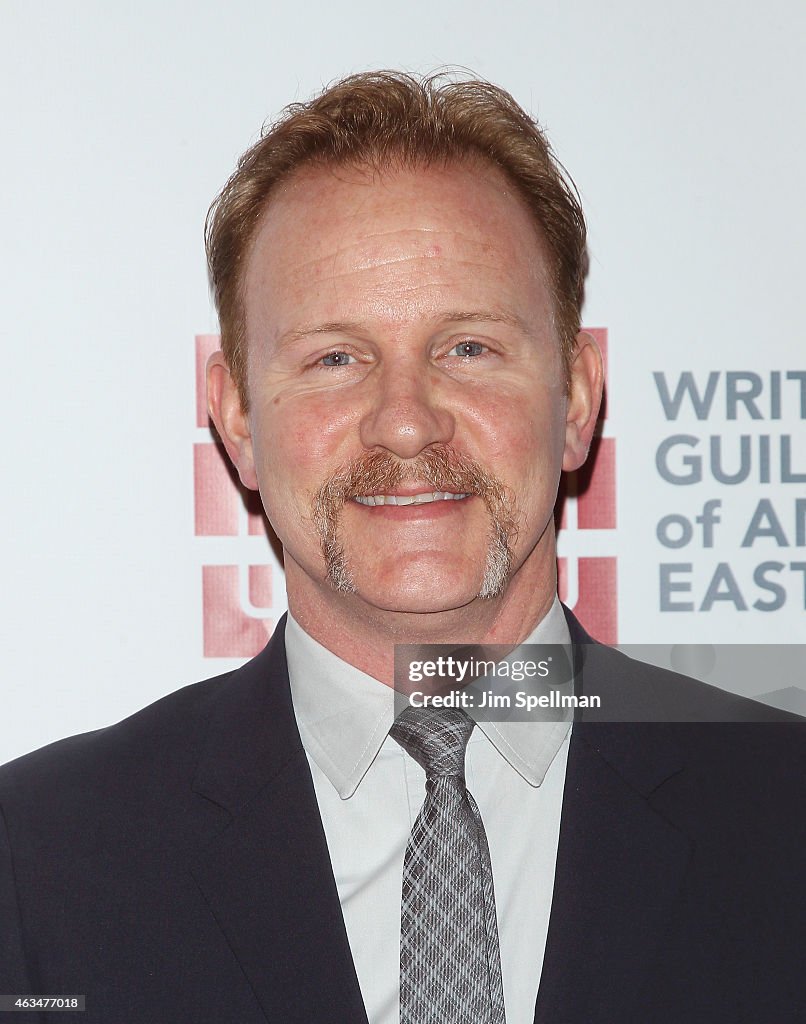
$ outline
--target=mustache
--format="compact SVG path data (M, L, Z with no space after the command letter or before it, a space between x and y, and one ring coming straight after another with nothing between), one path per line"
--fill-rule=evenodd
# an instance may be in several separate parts
M314 496L314 506L335 511L347 501L355 497L389 493L398 485L413 481L429 483L434 490L477 495L482 498L489 509L505 507L509 502L507 490L503 484L474 460L458 453L448 445L439 444L423 450L415 459L402 461L387 451L368 452L335 472L319 489Z
M518 534L518 514L513 496L506 486L474 460L455 451L449 444L435 444L424 450L414 459L402 461L387 451L368 452L337 470L313 495L311 503L313 521L319 534L329 580L336 590L345 593L355 593L355 587L339 532L339 521L345 503L355 497L389 493L398 485L408 482L427 483L436 491L478 495L483 501L490 519L490 533L484 579L478 597L489 598L498 596L506 586L513 560L512 545Z

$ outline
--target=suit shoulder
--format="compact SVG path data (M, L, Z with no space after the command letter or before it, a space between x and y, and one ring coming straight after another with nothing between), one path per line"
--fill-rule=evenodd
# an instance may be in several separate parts
M641 659L641 645L631 648L631 654L601 643L590 636L569 609L563 607L575 653L575 670L582 687L601 694L604 714L598 720L617 722L641 722L742 723L791 725L793 729L784 731L802 738L802 726L806 724L806 719L799 715L732 692Z
M665 668L642 661L619 650L589 640L583 646L580 674L584 691L600 693L604 715L610 721L775 724L796 726L806 726L806 719L796 714ZM800 731L795 727L792 735L797 735Z
M57 802L92 802L116 780L137 772L139 767L156 777L168 758L176 767L202 743L211 711L233 673L231 672L186 686L171 693L113 725L57 741L0 766L0 805L8 809L17 806L39 807L52 806Z
M638 661L613 648L593 643L585 651L583 691L587 680L602 699L601 712L583 713L582 736L628 779L647 779L646 760L649 753L658 764L657 783L684 767L694 772L701 781L700 800L706 791L714 793L714 813L718 818L719 808L743 802L782 807L789 801L800 802L806 797L806 719L663 668Z

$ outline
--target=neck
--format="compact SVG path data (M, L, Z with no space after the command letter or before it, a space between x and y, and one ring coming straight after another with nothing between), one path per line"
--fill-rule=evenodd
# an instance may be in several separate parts
M307 633L337 656L361 671L392 687L394 680L394 648L398 644L500 644L514 647L525 639L552 607L557 587L555 545L550 543L549 550L538 560L528 559L513 575L504 593L495 599L475 599L461 607L437 612L419 613L390 611L369 605L358 595L341 595L326 584L315 585L292 560L285 561L289 611Z

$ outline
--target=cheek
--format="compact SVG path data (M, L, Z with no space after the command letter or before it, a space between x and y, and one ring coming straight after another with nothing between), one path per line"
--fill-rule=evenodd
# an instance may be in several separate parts
M349 401L338 403L329 398L308 396L303 400L273 400L258 418L256 447L260 465L265 468L265 476L270 480L283 480L295 493L285 495L285 500L292 500L301 487L307 494L315 489L333 472L339 461L348 458L347 443L352 417Z
M508 395L505 401L495 400L476 407L475 414L469 418L468 433L475 437L478 448L477 455L482 460L516 487L538 479L542 480L559 475L565 436L564 408L548 391L535 397L536 390Z

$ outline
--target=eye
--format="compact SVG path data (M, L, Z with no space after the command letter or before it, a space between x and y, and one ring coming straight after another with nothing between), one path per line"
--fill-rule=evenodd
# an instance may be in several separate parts
M322 357L320 360L321 365L332 367L344 366L355 360L353 356L343 351L334 351Z
M459 343L452 349L450 354L454 354L463 357L475 357L483 354L485 350L485 346L480 343L473 341L464 341Z

